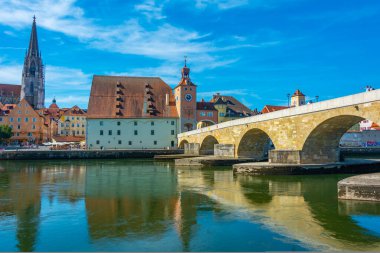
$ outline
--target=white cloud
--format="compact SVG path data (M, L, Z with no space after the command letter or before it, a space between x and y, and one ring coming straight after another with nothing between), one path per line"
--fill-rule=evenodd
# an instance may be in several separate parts
M247 0L196 0L195 6L198 8L202 9L207 7L211 5L223 10L224 9L229 9L245 5L249 4L249 1Z
M59 90L83 90L88 91L90 90L91 78L92 76L88 74L85 74L82 70L58 66L50 66L48 65L45 70L46 76L46 89L50 91Z
M157 1L153 0L145 0L144 2L135 6L135 10L144 15L145 15L148 20L150 20L154 19L158 20L166 18L166 17L167 16L163 15L163 10L164 6L167 1L159 1L162 3L158 4L157 5Z
M0 61L2 63L0 66L0 81L1 83L10 84L21 84L22 68L24 66L20 65L13 64L11 65L5 65Z
M74 37L93 48L125 54L139 55L172 62L178 61L185 55L191 56L192 60L199 65L208 65L214 67L224 66L228 64L234 63L237 59L226 59L220 60L217 53L221 51L232 50L242 47L252 46L250 45L235 45L232 47L217 47L214 41L206 40L210 34L201 34L195 31L189 30L174 26L164 21L165 17L163 13L164 4L168 1L161 1L158 5L158 1L152 0L146 0L139 4L135 5L135 10L141 15L136 18L131 18L118 25L109 26L97 24L95 20L86 17L83 9L76 6L76 0L43 0L27 2L22 0L4 0L0 7L0 24L10 26L16 29L27 27L29 28L31 24L31 17L36 14L38 26L53 31L62 33L68 36ZM218 5L223 8L229 6L236 5L238 1L221 1ZM143 25L142 18L155 19L155 22L149 23L149 27Z

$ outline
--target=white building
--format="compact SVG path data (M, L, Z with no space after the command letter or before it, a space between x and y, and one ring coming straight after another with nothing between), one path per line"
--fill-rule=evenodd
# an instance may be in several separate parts
M86 144L89 149L156 149L177 148L177 136L179 129L179 120L174 98L171 88L159 78L137 77L99 76L94 76L92 84L87 116Z

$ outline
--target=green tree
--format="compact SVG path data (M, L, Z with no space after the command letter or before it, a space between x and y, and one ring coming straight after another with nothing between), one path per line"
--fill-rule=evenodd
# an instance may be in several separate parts
M3 141L8 139L12 137L12 128L10 126L6 125L0 125L0 141L3 142Z

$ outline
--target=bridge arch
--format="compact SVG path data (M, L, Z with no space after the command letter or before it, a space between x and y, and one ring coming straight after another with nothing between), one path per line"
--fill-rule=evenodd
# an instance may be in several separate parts
M219 144L219 142L214 136L210 135L209 135L205 137L201 143L200 148L200 154L203 155L214 155L214 146L215 144Z
M274 148L274 144L268 134L264 130L257 128L252 128L244 133L240 139L237 148L237 157L242 158L249 158L264 159L268 154L269 150Z
M185 139L183 140L179 143L179 147L180 149L184 149L185 144L186 144L190 143Z
M365 118L355 115L341 115L332 117L321 122L313 128L307 136L303 144L302 149L301 157L302 163L326 163L334 161L339 161L339 143L343 135L353 126L361 121L365 119Z

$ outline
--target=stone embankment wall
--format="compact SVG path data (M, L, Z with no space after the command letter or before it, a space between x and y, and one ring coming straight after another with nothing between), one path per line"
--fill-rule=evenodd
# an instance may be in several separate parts
M53 151L35 150L19 150L17 151L4 151L0 152L0 160L34 160L57 159L107 159L130 158L152 158L156 155L161 155L182 154L184 150L70 150L57 150Z

